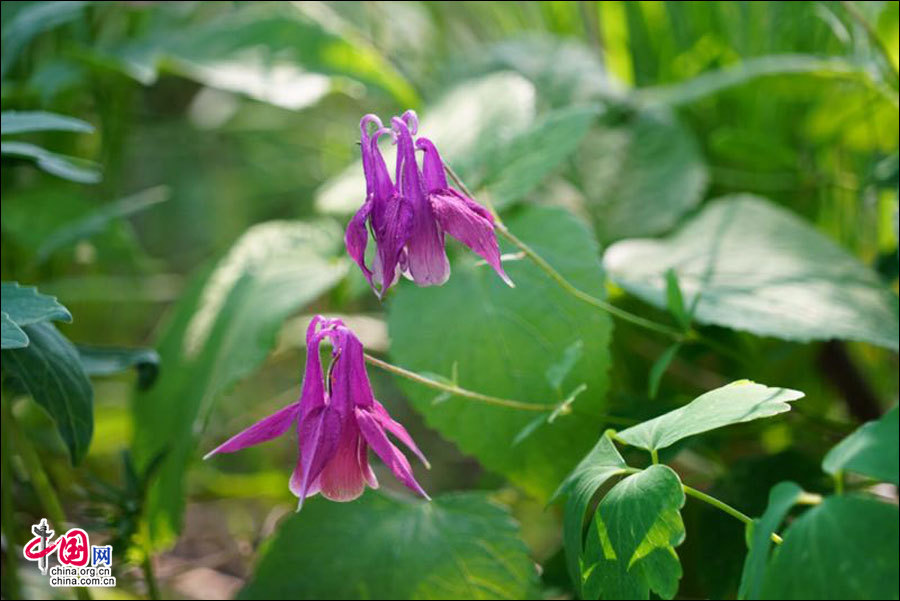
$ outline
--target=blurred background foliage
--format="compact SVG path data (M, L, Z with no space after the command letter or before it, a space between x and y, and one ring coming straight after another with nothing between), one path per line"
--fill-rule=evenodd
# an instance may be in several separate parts
M457 378L467 388L512 398L558 400L587 382L569 422L542 426L520 444L511 442L531 418L467 405L370 369L377 396L417 439L435 467L420 478L430 493L477 489L510 510L542 578L531 578L524 549L478 492L444 498L436 506L443 516L478 515L478 529L498 527L498 553L513 555L510 574L485 596L573 596L561 550L561 512L543 503L615 415L626 422L650 418L738 377L803 390L808 396L783 418L712 433L664 451L677 470L752 516L762 514L771 485L788 478L815 492L830 487L818 468L823 453L865 420L875 418L897 401L898 3L894 2L3 2L2 9L2 111L48 111L90 123L18 131L3 123L1 276L57 296L75 318L59 330L77 344L157 349L159 378L145 391L134 374L94 378L94 432L86 460L74 469L46 414L27 401L12 409L39 451L70 520L113 539L121 564L118 594L144 595L149 554L164 595L210 598L244 595L364 595L352 570L342 582L359 529L398 502L376 496L345 507L312 504L286 526L327 553L349 555L300 588L283 588L275 564L262 567L274 589L250 578L262 544L295 504L285 485L295 446L276 443L210 462L197 461L206 449L297 396L306 319L315 312L344 315L371 351L412 369ZM669 342L568 299L534 268L511 262L516 291L505 290L460 252L446 288L421 290L404 281L381 306L343 253L342 226L363 200L357 124L362 114L396 115L409 107L420 112L422 133L432 138L479 199L487 196L509 217L510 227L581 286L639 314L667 322L664 271L675 268L688 301L700 294L694 318L728 354L695 344L680 348L654 391L647 378ZM734 597L746 548L741 524L706 506L687 503L682 597ZM16 462L4 483L21 524L39 520L37 493ZM715 282L705 279L694 259L721 237L723 263ZM459 593L385 581L367 594ZM427 572L448 558L436 556L393 568ZM723 206L747 211L726 224L709 223ZM153 355L120 363L106 354L99 359L156 370ZM30 596L52 594L23 570ZM315 551L296 546L295 559L316 565ZM359 545L386 553L371 536Z

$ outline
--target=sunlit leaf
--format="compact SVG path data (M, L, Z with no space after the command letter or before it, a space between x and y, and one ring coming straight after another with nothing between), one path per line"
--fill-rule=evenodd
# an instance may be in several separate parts
M546 499L593 444L603 424L602 414L609 362L608 345L611 329L610 318L563 291L530 261L509 261L503 266L517 286L509 289L492 270L474 260L466 249L454 264L450 280L441 287L425 288L400 284L391 292L388 321L393 362L411 370L451 375L454 362L458 364L458 385L494 396L550 406L564 400L545 377L548 368L560 359L580 339L584 350L563 380L562 391L585 383L587 388L568 415L561 415L550 425L539 428L513 447L511 443L536 418L533 412L488 405L456 396L434 406L434 392L408 381L398 382L429 424L489 469L500 473L539 498ZM597 246L585 225L561 209L531 207L507 223L510 229L532 246L568 279L589 293L603 296L603 276L596 258Z
M701 395L686 405L655 418L629 428L617 434L617 438L629 444L650 450L659 450L690 436L729 425L772 416L790 410L789 402L804 397L803 392L782 388L772 388L744 380L734 382Z
M22 158L33 160L38 167L48 173L69 180L81 183L98 183L102 178L101 172L96 164L86 160L54 153L31 143L12 141L5 141L0 144L0 155Z
M537 596L537 574L526 547L518 536L518 529L507 512L478 493L442 495L431 501L393 498L369 491L364 497L351 503L335 503L316 498L304 504L303 510L286 519L259 562L254 575L238 597L244 599L525 599Z
M435 143L443 158L454 166L459 160L472 167L471 158L485 147L496 148L499 143L525 130L533 122L535 111L535 88L529 81L514 73L501 72L459 84L421 115L418 131ZM357 210L365 198L365 182L361 159L324 184L317 192L316 207L325 212L345 214ZM397 149L385 141L382 148L387 164L394 165ZM359 139L359 131L356 127L347 129L348 144ZM459 169L462 178L468 177L465 170ZM389 120L392 115L384 114L381 119Z
M30 342L26 348L2 350L3 371L44 408L56 424L59 433L68 448L73 465L78 463L85 457L93 432L93 392L90 381L84 372L75 347L50 323L42 322L22 327Z
M637 112L620 118L610 115L601 118L587 135L575 156L577 171L599 238L605 241L628 237L658 234L671 228L679 218L699 203L707 183L707 170L693 134L676 120L673 114L662 112Z
M694 318L697 322L720 325L761 335L800 341L838 339L861 340L896 350L900 344L897 296L884 286L879 277L851 254L784 209L758 197L743 195L723 198L713 202L670 237L662 240L626 240L609 247L603 261L612 278L629 292L661 308L667 307L665 271L675 269L687 305L692 305L699 293Z
M3 111L0 115L0 134L7 135L39 131L65 131L87 133L92 133L95 129L90 123L71 117L43 111Z
M670 599L676 594L682 574L681 564L674 548L684 541L685 533L680 511L685 499L680 478L666 465L653 465L638 473L627 477L613 487L600 503L593 522L588 532L582 564L584 597L591 599L648 599L651 591L663 598Z
M840 471L851 471L880 480L900 484L898 474L900 462L898 458L900 431L898 427L898 408L896 406L880 418L864 424L828 452L823 461L823 469L832 475Z

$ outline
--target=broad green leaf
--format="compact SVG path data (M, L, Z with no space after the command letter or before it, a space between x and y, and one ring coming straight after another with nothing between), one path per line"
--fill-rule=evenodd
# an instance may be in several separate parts
M93 133L94 128L91 124L76 118L49 112L39 111L3 111L0 115L0 134L7 135L39 131L65 131L87 133Z
M773 487L770 493L768 505L762 517L755 521L749 531L748 550L741 579L738 599L759 599L768 562L770 548L772 544L771 537L791 509L803 493L803 488L792 482L782 482Z
M2 369L44 408L56 424L58 430L69 451L72 464L78 464L86 454L93 433L93 392L90 381L83 370L75 347L50 323L42 322L22 327L30 342L26 348L2 350Z
M359 500L349 503L335 503L317 498L305 504L302 511L286 518L263 554L251 579L238 596L242 599L524 599L537 597L537 573L525 545L518 536L518 528L507 512L479 493L463 493L438 496L432 501L395 498L369 491Z
M138 373L138 388L143 389L151 388L157 377L160 369L160 357L154 349L141 348L93 347L78 345L77 349L84 371L90 376L102 376L113 375L127 370L133 367Z
M834 338L864 341L896 350L900 347L897 296L882 284L879 276L842 248L793 215L762 198L740 194L715 200L671 236L662 240L624 240L608 248L603 262L613 279L631 293L661 308L666 308L666 270L675 269L687 304L692 305L696 299L695 321L797 341L822 340Z
M898 552L898 539L900 531L897 506L873 498L853 495L827 497L822 504L812 508L795 520L783 534L784 543L775 550L767 571L761 599L898 599L898 566L900 559Z
M699 203L707 183L707 170L693 134L670 113L662 112L637 112L616 121L612 113L602 118L587 135L575 156L576 168L596 230L601 241L657 234L670 229L679 218Z
M877 420L871 421L863 425L831 449L825 457L822 466L827 473L834 474L840 471L852 471L879 480L898 484L898 474L900 462L898 458L898 435L898 407L895 407Z
M505 285L490 268L478 263L467 249L453 265L453 275L442 287L396 286L388 310L388 322L393 363L412 370L450 375L456 362L459 386L500 397L538 404L554 404L563 400L545 377L547 368L563 359L567 349L581 339L584 353L565 378L564 391L585 383L587 388L571 412L536 430L514 447L512 443L536 415L531 412L488 405L456 396L434 406L434 392L408 381L398 382L427 423L493 471L501 473L538 498L546 498L590 448L601 429L609 359L608 343L612 327L609 317L565 293L529 260L507 261L504 267L517 286L514 290ZM563 209L532 206L507 223L510 229L533 247L576 286L592 294L603 296L603 275L596 257L597 246L586 227Z
M7 314L12 322L21 327L45 321L53 320L67 322L72 322L72 316L66 307L59 303L56 297L39 293L36 287L22 286L15 282L1 282L0 287L0 300L3 312Z
M705 393L684 406L620 432L615 437L629 444L653 451L667 447L683 438L729 425L772 416L790 410L789 402L804 397L803 392L782 388L772 388L746 380L740 380Z
M490 143L469 157L462 158L456 166L465 176L465 184L471 189L479 189L478 196L489 195L498 208L506 207L521 199L533 190L566 159L577 150L581 141L600 112L600 108L595 106L582 106L562 109L549 113L531 127L508 140Z
M0 325L2 325L2 349L23 348L28 345L28 338L24 331L13 321L4 310L0 314Z
M685 533L680 511L685 502L681 481L672 469L664 465L654 465L642 471L627 477L615 485L599 504L593 523L588 533L582 564L584 597L592 599L648 599L650 591L666 599L672 599L677 592L682 573L681 564L674 549L684 541Z
M37 261L41 262L47 259L52 253L61 248L92 236L104 230L109 224L115 220L124 218L145 210L169 199L169 190L164 186L157 186L117 200L98 209L72 222L66 223L47 236L37 251Z
M581 558L583 550L585 515L593 497L602 486L611 478L626 472L627 465L608 436L604 434L590 452L585 456L572 473L554 494L551 502L562 496L567 496L564 518L564 543L568 569L573 583L580 591L581 579Z
M31 143L9 141L5 141L0 144L0 153L4 156L11 156L33 160L38 167L48 173L69 180L81 183L98 183L102 177L96 164L86 160L54 153Z
M151 33L148 37L134 40L123 46L103 49L105 57L113 58L124 72L147 85L155 82L162 68L221 89L242 93L259 100L295 110L307 106L334 89L348 89L341 77L386 91L400 106L415 106L419 101L416 91L401 73L364 36L345 36L315 22L296 7L277 3L249 3L244 5L222 9L218 15L201 21L180 19Z
M852 63L840 58L824 58L817 56L797 54L763 56L745 60L735 65L707 72L686 81L668 85L644 88L638 94L638 99L647 104L663 104L674 106L693 102L736 86L744 85L762 77L807 75L820 76L824 78L852 80L871 87L883 95L896 106L898 96L877 83L871 76L867 68Z
M676 343L669 346L657 359L651 368L648 378L648 395L650 399L655 399L658 393L660 383L663 376L680 349L683 343Z
M82 15L83 11L91 2L69 0L65 1L31 2L23 4L8 21L3 23L2 30L2 58L0 58L0 77L5 78L8 69L35 35L49 30L76 19Z
M452 166L461 161L471 165L470 157L480 153L483 147L495 148L502 142L525 130L533 122L535 111L535 88L529 81L514 73L500 72L462 83L450 91L433 106L427 108L421 117L418 132L433 141L446 161ZM365 198L365 180L360 159L323 185L317 192L315 203L318 209L325 212L343 214L354 212L361 206ZM387 165L394 165L397 149L385 140L382 149ZM348 143L359 139L358 128L348 129ZM381 114L381 118L386 122L390 121L391 114ZM467 173L461 168L458 173L466 179Z
M134 404L135 432L134 449L136 462L143 466L160 452L168 453L149 491L147 513L152 541L160 547L170 543L180 527L184 501L184 475L194 455L197 433L201 431L209 411L221 393L257 369L274 345L282 322L334 286L347 272L341 229L333 222L302 222L274 221L256 225L249 229L217 264L209 276L197 280L176 306L172 321L156 346L164 366L157 384L149 391L137 395Z

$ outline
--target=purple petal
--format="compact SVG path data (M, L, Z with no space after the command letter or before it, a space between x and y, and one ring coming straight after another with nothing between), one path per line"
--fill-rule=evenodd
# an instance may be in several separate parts
M435 190L448 188L443 162L435 146L428 138L421 137L416 140L416 146L424 151L422 171L426 190L430 192Z
M365 489L367 479L366 474L361 463L359 450L361 437L359 430L352 421L344 429L339 443L334 453L323 469L319 477L320 491L322 495L331 500L343 502L358 498Z
M379 483L376 476L371 468L368 458L368 446L362 436L360 436L358 442L358 459L368 486L374 489L379 489Z
M314 493L312 486L320 476L324 468L336 452L341 437L342 425L340 416L327 405L317 408L302 418L298 431L299 457L290 481L290 491L299 497L298 512L302 505L304 499Z
M393 420L383 405L375 399L373 414L376 419L383 429L391 433L416 455L425 466L430 469L430 464L407 431L400 423Z
M348 328L342 326L334 329L331 336L335 349L335 362L332 369L331 406L343 415L349 415L352 407L359 407L370 408L375 402L370 382L366 371L363 346L354 333Z
M398 277L398 266L411 228L413 212L410 202L395 193L391 198L377 204L371 215L373 231L377 246L377 253L373 268L373 279L375 283L380 285L380 290L375 293L380 297L395 283Z
M348 253L361 269L369 285L375 290L372 279L374 273L365 265L365 251L367 246L368 232L366 225L366 221L369 217L372 207L372 200L367 200L349 222L345 234L345 245Z
M300 409L300 403L296 402L285 407L273 414L259 421L230 439L204 456L204 460L218 453L230 453L270 440L283 434L296 422Z
M396 478L412 490L426 498L430 499L415 479L410 465L405 456L390 442L375 416L368 410L356 407L355 414L357 424L367 443L390 469Z
M467 246L486 261L511 288L515 286L502 268L499 249L492 219L485 217L483 208L472 200L452 189L445 189L430 193L429 199L437 221L442 229Z

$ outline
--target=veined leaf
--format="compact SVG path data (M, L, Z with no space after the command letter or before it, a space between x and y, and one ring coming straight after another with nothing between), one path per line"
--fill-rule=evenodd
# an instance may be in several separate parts
M1 282L0 287L0 302L2 302L2 309L13 323L21 327L44 321L56 320L66 322L72 322L72 317L68 309L58 302L56 297L39 293L36 287L22 286L15 282Z

